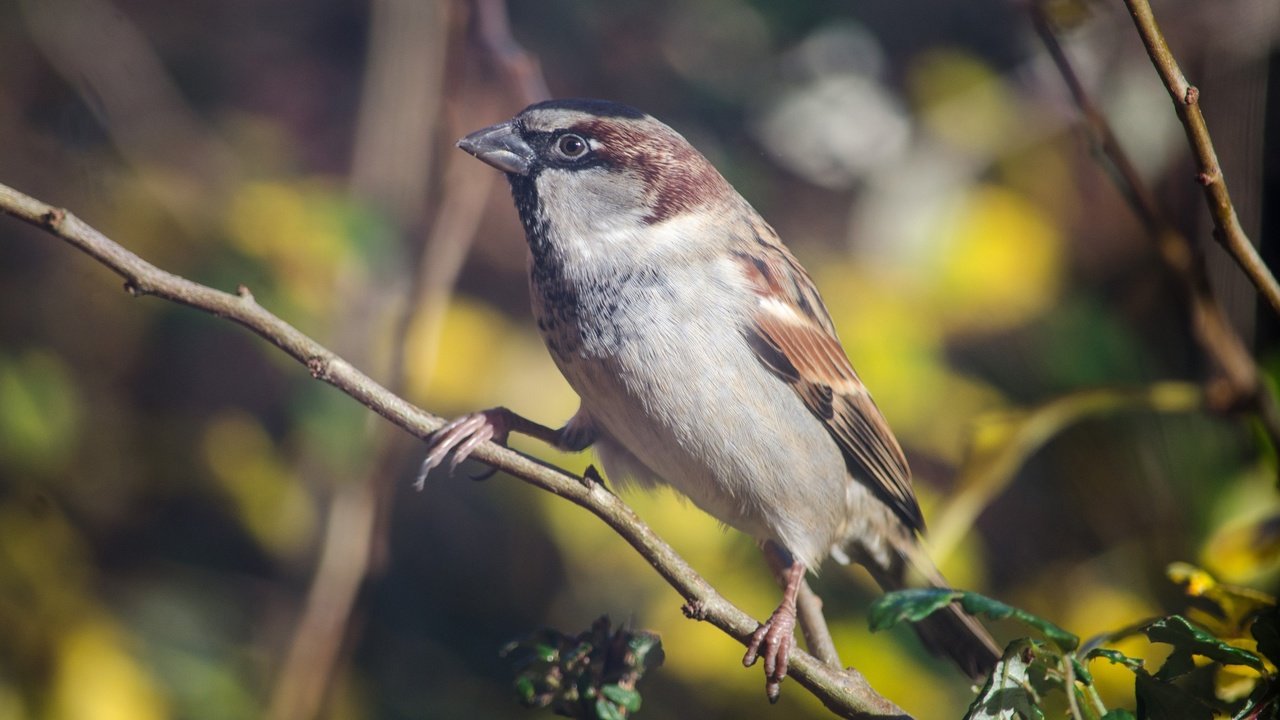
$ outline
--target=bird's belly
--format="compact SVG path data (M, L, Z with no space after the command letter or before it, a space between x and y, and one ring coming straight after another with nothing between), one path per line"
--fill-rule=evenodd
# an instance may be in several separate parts
M602 432L601 459L611 478L670 484L715 518L761 540L776 540L812 566L826 555L847 522L850 498L848 474L839 448L790 386L769 372L756 358L739 330L742 314L708 306L704 300L691 295L687 304L671 290L663 303L638 304L633 311L616 311L598 327L582 328L593 319L583 315L569 338L553 324L540 322L558 364Z

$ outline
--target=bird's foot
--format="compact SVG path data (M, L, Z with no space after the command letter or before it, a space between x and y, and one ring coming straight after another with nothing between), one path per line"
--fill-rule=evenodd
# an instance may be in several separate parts
M505 446L513 424L514 414L505 408L500 407L474 413L456 419L441 428L430 437L428 451L414 484L420 491L423 487L428 473L448 459L451 476L478 446L487 441L493 441ZM492 475L495 470L490 470L472 479L481 480Z
M767 621L759 626L749 640L746 653L743 658L744 666L753 666L758 658L763 658L766 678L766 692L770 702L776 702L780 693L780 684L787 674L789 656L794 643L794 631L796 623L796 612L794 603L789 603L784 600Z

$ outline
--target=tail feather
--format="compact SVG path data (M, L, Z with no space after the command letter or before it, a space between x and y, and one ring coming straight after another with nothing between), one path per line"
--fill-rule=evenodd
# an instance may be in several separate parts
M967 674L975 680L983 679L993 670L1001 655L999 647L989 633L977 619L965 613L957 606L953 604L935 612L927 618L912 625L923 643L934 655L949 657ZM888 568L876 562L863 562L878 583L886 592L911 587L926 587L949 588L947 582L913 541L907 548L895 547L893 561Z
M977 620L953 604L936 612L921 622L914 624L914 628L925 646L935 655L948 656L967 674L977 681L988 676L1000 658L999 648L989 634Z

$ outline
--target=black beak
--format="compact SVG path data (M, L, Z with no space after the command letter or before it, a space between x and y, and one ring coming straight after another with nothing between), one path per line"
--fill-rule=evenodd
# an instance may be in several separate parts
M457 147L486 163L509 174L526 175L534 159L534 151L520 136L512 122L508 121L482 129L468 135L457 142Z

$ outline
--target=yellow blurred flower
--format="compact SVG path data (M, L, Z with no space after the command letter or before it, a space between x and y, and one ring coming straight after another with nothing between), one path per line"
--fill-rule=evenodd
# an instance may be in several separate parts
M1212 533L1200 552L1200 562L1213 574L1224 579L1236 582L1253 581L1269 573L1274 573L1280 563L1280 513L1272 497L1259 499L1259 504L1242 516L1226 522Z
M965 330L997 330L1021 324L1047 309L1057 297L1061 282L1062 238L1050 219L1034 205L1012 190L992 185L975 187L961 199L938 229L936 263L933 269L934 307L950 326Z

